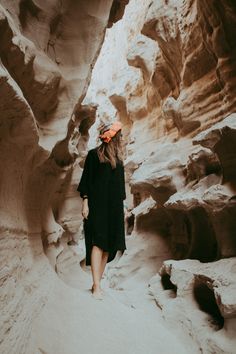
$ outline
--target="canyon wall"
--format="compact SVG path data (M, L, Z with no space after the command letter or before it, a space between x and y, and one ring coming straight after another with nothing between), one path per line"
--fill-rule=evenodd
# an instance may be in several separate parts
M168 322L175 328L183 329L196 343L201 353L233 353L235 345L235 287L236 252L235 231L235 175L236 83L235 63L236 7L233 1L195 0L133 0L129 2L125 0L82 1L0 0L0 105L1 197L0 201L1 231L1 319L0 352L5 353L26 353L31 339L31 324L49 298L56 279L57 262L62 251L60 239L63 235L74 238L81 236L80 199L76 190L87 150L96 145L97 128L102 121L120 119L124 126L125 160L127 199L126 224L128 249L115 266L109 265L110 286L119 289L132 288L132 280L149 279L150 291Z
M236 85L236 7L233 1L167 0L149 1L134 27L132 21L135 7L107 33L103 49L95 67L85 103L93 102L97 105L96 122L111 120L118 118L124 123L124 137L126 144L126 172L128 213L126 217L128 234L128 249L110 276L112 286L125 287L126 283L121 284L122 279L135 276L138 256L143 268L149 268L150 273L160 270L150 281L150 290L154 295L166 318L177 326L181 325L198 344L202 353L233 353L236 326L235 307L236 221L235 217L236 207L235 203L236 183L235 169ZM96 124L91 128L89 146L95 145Z
M61 250L59 239L69 226L78 231L79 224L61 217L60 211L64 203L66 192L72 193L75 201L80 206L79 198L74 191L72 177L74 168L81 172L79 153L88 136L88 129L95 118L96 106L81 106L90 80L92 70L103 42L106 28L122 17L127 1L96 0L82 1L48 1L20 0L16 1L0 0L0 106L1 114L0 137L1 165L1 197L0 201L1 235L1 310L0 349L1 353L26 353L31 331L32 322L48 299L56 278L54 270L56 257ZM44 253L49 256L52 268Z

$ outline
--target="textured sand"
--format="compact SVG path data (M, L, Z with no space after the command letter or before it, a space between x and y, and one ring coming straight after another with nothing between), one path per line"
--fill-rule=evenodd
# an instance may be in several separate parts
M28 349L30 353L65 354L92 353L114 354L122 352L126 354L152 354L156 353L169 354L190 354L185 342L185 349L175 334L166 328L161 313L147 287L147 282L140 283L140 278L137 279L135 288L134 276L130 278L132 283L132 290L127 289L129 284L127 278L124 290L118 290L109 287L109 273L114 265L107 266L102 281L102 286L105 292L103 300L95 300L90 292L91 282L90 266L84 271L80 266L80 256L73 256L73 248L66 249L58 260L58 273L68 284L58 278L49 300L40 315L35 321L33 327L32 347ZM140 257L136 257L136 274L140 272ZM121 259L115 260L117 268ZM130 252L134 252L133 248Z

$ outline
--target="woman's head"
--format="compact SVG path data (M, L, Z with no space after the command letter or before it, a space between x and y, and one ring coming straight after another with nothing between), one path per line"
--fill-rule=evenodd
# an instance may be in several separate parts
M99 136L103 142L108 143L109 143L114 136L121 130L122 126L121 122L117 121L116 121L111 124L104 127L100 130L100 134Z
M110 162L113 169L114 168L115 168L118 160L123 161L122 140L122 135L121 131L122 125L119 121L116 121L112 123L107 125L103 125L101 129L100 128L100 132L99 136L102 142L102 143L97 149L100 162Z

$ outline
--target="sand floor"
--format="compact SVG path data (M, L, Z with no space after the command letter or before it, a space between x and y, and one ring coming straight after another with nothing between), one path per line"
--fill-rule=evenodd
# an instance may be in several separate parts
M193 354L175 333L168 329L161 313L148 289L148 279L136 288L132 283L132 289L117 290L109 287L108 274L107 268L102 281L102 286L104 290L104 300L97 300L93 298L90 290L92 282L90 266L85 271L80 267L80 257L72 257L71 247L66 247L58 260L57 278L51 294L39 317L34 321L32 339L33 347L29 348L29 354L47 353L45 354L121 354Z

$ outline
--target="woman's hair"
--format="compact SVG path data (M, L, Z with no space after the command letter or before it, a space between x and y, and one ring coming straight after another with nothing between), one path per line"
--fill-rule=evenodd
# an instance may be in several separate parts
M100 162L109 162L114 170L115 167L117 162L123 163L123 150L121 142L121 136L122 138L121 130L119 130L113 138L107 143L103 141L101 145L97 147L97 152ZM100 130L100 134L102 134L110 128L106 126L106 127Z

